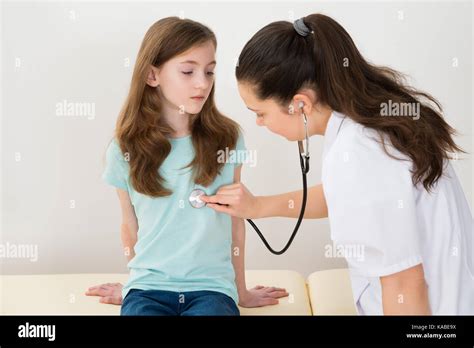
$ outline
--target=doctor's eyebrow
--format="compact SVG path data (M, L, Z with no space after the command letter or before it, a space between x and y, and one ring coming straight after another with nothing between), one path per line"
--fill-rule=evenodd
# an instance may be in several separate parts
M247 106L248 109L254 112L260 112L257 110L255 110Z
M180 64L183 64L187 63L195 65L199 65L199 63L193 60L188 60L186 61L180 62ZM216 61L215 60L211 62L206 65L206 66L216 64Z

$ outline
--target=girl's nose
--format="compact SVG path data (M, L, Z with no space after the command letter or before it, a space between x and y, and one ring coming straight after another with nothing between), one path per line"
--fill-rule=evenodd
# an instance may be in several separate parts
M207 76L201 76L197 79L195 88L200 89L206 90L209 86L210 80L209 82Z

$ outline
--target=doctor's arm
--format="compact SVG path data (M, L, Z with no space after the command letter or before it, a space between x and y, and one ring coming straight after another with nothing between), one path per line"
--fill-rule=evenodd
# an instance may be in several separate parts
M202 200L208 203L207 207L211 208L219 212L226 213L232 216L254 219L269 217L283 217L298 218L301 206L303 194L303 190L294 191L277 195L263 196L254 196L246 187L243 183L239 182L231 185L223 186L213 196L201 197ZM328 216L327 207L322 184L318 184L308 189L307 201L304 218L309 219L313 219L324 218Z
M303 190L296 191L270 196L263 196L257 197L258 207L258 218L271 217L283 217L298 218L302 204L303 194ZM324 218L328 216L327 207L322 184L318 184L308 189L307 200L304 216L307 219L313 219Z
M419 265L412 267L397 273L386 276L380 277L382 289L382 302L384 315L430 315L431 313L428 296L428 291L424 276L423 265Z
M245 276L245 223L243 219L236 217L232 217L232 261L236 278L235 278L239 299L239 305L243 307L260 307L262 306L278 304L278 298L288 296L288 294L284 288L266 287L258 284L255 288L248 290L246 285ZM241 166L235 167L234 178L234 182L240 182L241 172Z

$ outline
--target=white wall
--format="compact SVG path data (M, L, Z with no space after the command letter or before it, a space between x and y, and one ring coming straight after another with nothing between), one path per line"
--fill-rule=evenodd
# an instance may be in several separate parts
M1 258L3 274L98 272L126 272L126 261L122 253L119 234L120 212L115 190L101 181L104 151L111 136L117 115L127 93L135 58L144 33L153 22L166 16L181 15L204 23L214 30L218 39L216 100L220 109L241 124L245 131L247 148L258 151L258 166L243 168L243 181L256 195L273 194L298 189L301 184L296 144L276 137L264 129L255 126L255 116L248 111L239 97L234 76L234 64L243 45L261 27L275 20L286 20L317 12L332 16L348 30L364 56L373 62L390 66L410 75L414 85L431 93L443 103L447 120L462 134L456 140L469 154L455 165L467 197L472 203L473 175L472 146L473 133L472 6L469 2L323 2L182 3L84 2L2 3L2 126L1 130L2 246L26 244L38 248L38 258ZM305 275L316 270L344 267L344 260L324 257L324 246L330 243L328 220L304 221L294 244L284 256L274 256L267 251L247 224L247 269L294 269ZM257 221L273 246L284 246L295 221L277 218ZM64 102L84 102L96 108L94 116L57 116L56 104ZM309 184L319 183L323 138L314 136L311 140L312 161ZM456 57L459 66L452 67Z

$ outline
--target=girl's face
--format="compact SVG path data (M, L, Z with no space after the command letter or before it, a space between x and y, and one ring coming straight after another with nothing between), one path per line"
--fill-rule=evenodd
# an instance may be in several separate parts
M273 99L260 100L253 91L252 84L238 82L238 87L240 95L247 107L257 115L256 122L257 126L264 126L274 133L282 136L291 141L303 140L305 135L304 128L304 124L300 112L297 108L296 103L284 108ZM295 112L291 113L291 108Z
M215 57L215 48L211 40L201 45L189 49L189 50L169 60L158 69L153 66L147 82L150 86L155 87L159 86L159 92L166 106L178 111L183 114L196 114L200 112L209 95L214 83L214 69L216 64Z

